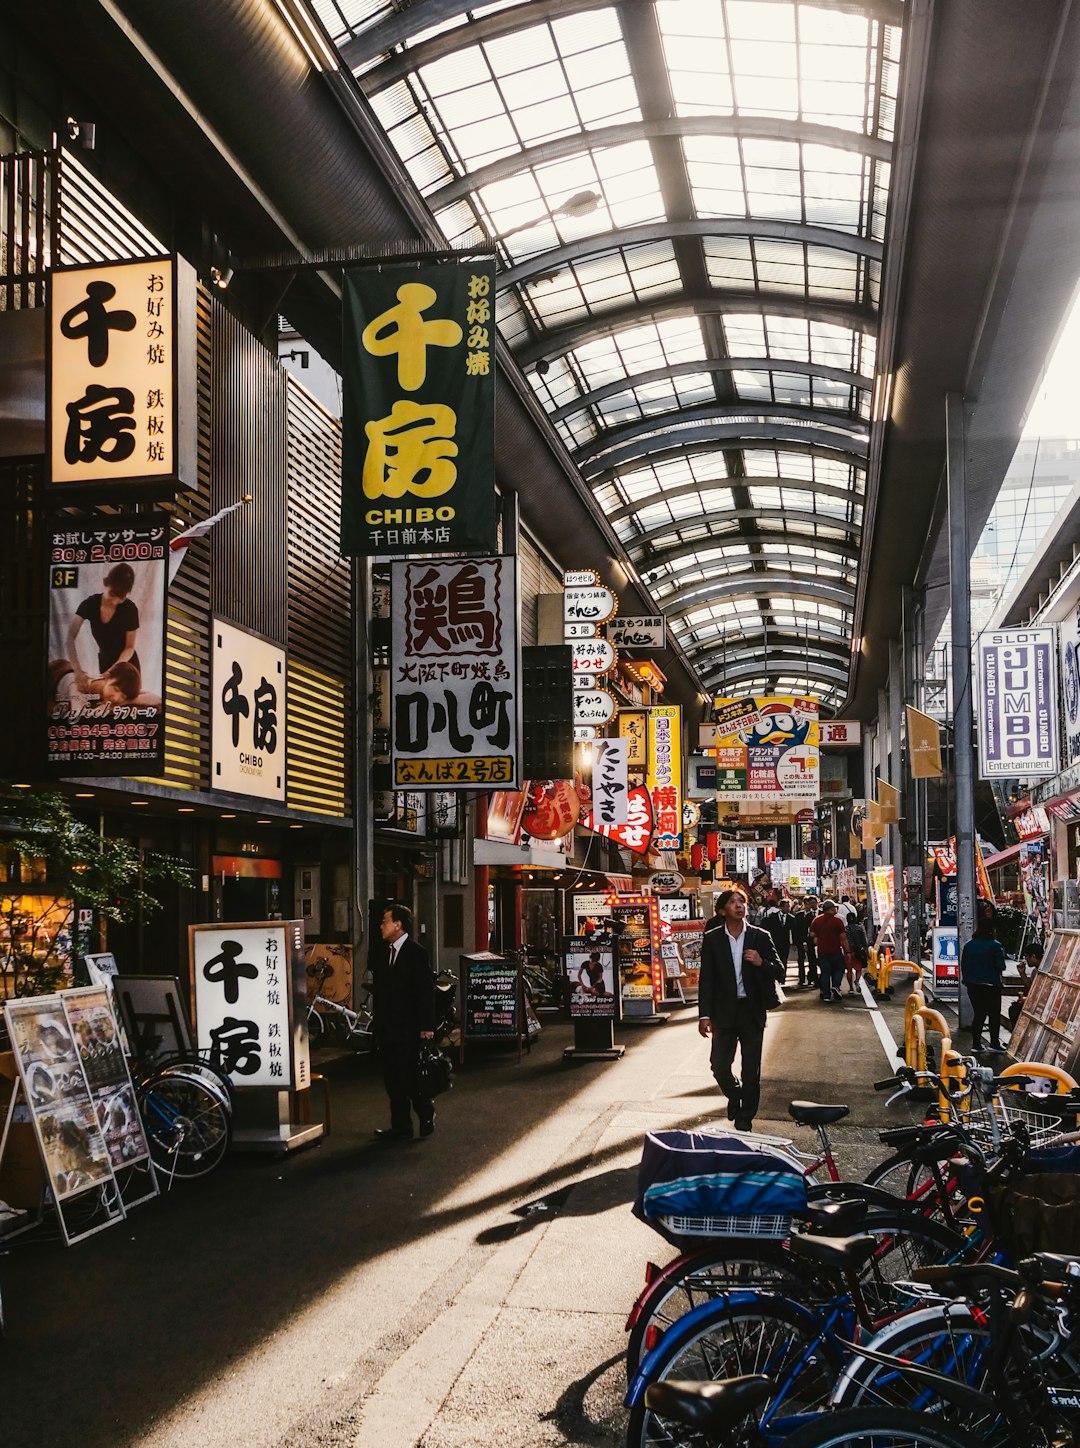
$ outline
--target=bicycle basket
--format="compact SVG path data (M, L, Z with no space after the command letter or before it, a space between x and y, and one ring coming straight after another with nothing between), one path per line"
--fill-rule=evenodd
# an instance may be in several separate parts
M727 1137L720 1146L716 1137L699 1132L669 1131L647 1134L639 1170L633 1214L677 1246L683 1239L718 1236L783 1238L788 1233L792 1214L805 1209L807 1201L806 1181L798 1167L778 1151L746 1143L736 1136Z
M1080 1196L1072 1173L1059 1172L1039 1172L1022 1177L1008 1186L991 1188L988 1199L998 1235L1014 1262L1039 1251L1073 1254L1080 1253Z
M430 1099L447 1091L453 1085L452 1076L453 1067L450 1060L431 1044L422 1043L418 1055L416 1085L417 1096L421 1099Z

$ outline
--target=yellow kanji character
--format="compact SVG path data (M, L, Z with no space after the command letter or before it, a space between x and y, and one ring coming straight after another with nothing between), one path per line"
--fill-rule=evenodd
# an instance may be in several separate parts
M426 378L426 350L428 346L454 347L462 341L463 332L458 323L449 319L425 321L421 314L438 299L434 288L418 283L408 283L397 289L398 304L377 317L364 328L361 339L364 350L375 356L398 355L398 384L407 391L416 391Z
M467 346L471 349L488 349L490 345L488 327L475 326L470 328L467 340Z
M486 297L490 290L490 275L471 274L469 279L468 294L470 298Z
M458 447L452 440L456 430L456 413L451 407L440 404L423 405L407 400L400 400L394 404L389 417L366 423L365 428L369 441L363 467L362 482L364 496L372 499L382 497L399 498L408 493L423 497L435 497L449 491L456 481L457 468L449 459L458 456Z
M471 376L484 376L489 375L489 352L469 352L466 358L466 375Z
M484 300L479 301L470 301L467 305L466 321L470 324L485 324L489 322L491 314L490 302Z

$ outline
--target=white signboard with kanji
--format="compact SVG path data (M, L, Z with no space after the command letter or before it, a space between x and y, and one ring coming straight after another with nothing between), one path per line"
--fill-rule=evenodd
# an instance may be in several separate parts
M628 816L628 748L626 739L603 738L595 743L593 750L592 781L592 796L593 814L601 824L610 825L626 824Z
M520 643L517 558L504 557L407 561L392 564L391 653L391 750L393 781L396 788L430 791L482 786L506 790L521 787Z
M212 698L211 721L214 788L262 798L284 800L286 779L286 653L279 646L247 631L216 619L212 620Z
M605 635L612 644L621 649L648 648L661 649L665 644L665 618L661 615L655 616L624 616L611 618L605 626Z
M238 1087L269 1087L280 1090L308 1088L310 1079L305 1003L305 968L302 921L273 921L236 924L228 923L188 927L198 1047L209 1052Z

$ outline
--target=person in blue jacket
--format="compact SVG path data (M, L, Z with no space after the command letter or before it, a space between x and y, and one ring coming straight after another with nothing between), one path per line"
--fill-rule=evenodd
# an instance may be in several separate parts
M963 948L960 964L961 981L967 990L972 1006L972 1047L976 1052L982 1049L983 1027L988 1025L990 1050L1001 1051L1000 1037L1002 993L1002 979L1006 964L1004 949L994 935L994 914L992 909L981 908L973 936Z

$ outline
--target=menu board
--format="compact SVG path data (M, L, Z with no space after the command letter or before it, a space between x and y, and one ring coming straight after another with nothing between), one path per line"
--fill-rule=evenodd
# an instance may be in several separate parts
M1031 982L1009 1044L1010 1054L1017 1060L1028 1060L1058 1067L1076 1076L1080 1063L1080 930L1053 931L1038 971Z
M705 921L700 919L688 921L673 921L670 925L670 940L678 946L682 957L683 968L682 972L684 989L696 990L699 984L702 942L704 933Z
M522 986L519 966L513 959L487 952L461 956L464 999L464 1029L466 1038L518 1038L521 1034L521 1008Z
M7 1001L3 1009L51 1190L58 1203L113 1181L110 1155L60 994Z
M654 1000L662 994L662 979L659 968L659 916L657 902L654 897L639 896L622 899L612 907L612 918L616 926L622 925L621 933L617 929L620 988L624 1014L651 1014Z
M149 1158L149 1150L121 1043L117 1024L111 1008L107 986L94 986L63 993L64 1008L108 1150L113 1172Z
M610 941L598 941L591 937L576 936L564 938L564 965L570 989L570 1019L616 1019L616 1000L614 980L613 951Z

